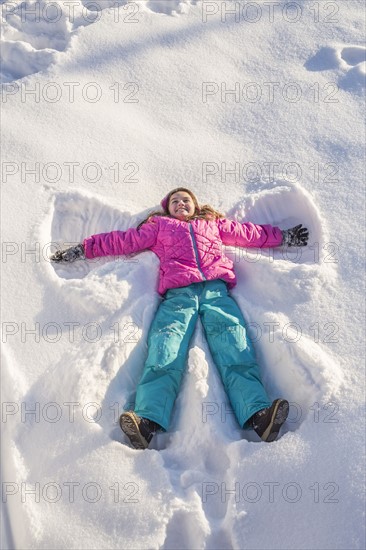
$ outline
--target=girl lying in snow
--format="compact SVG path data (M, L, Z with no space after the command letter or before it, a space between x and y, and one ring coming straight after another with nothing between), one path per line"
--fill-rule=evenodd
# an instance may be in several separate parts
M247 335L243 315L228 291L237 283L233 263L224 253L222 245L249 247L275 247L284 244L291 246L306 246L309 234L301 225L282 231L277 227L228 220L208 205L200 206L193 192L181 187L169 192L161 203L163 210L152 214L136 228L95 235L85 239L83 243L63 251L57 251L50 259L55 262L71 262L80 258L89 259L102 256L130 254L150 248L160 259L159 293L163 297L148 335L148 357L138 386L134 411L124 412L120 417L120 426L135 449L147 449L155 431L168 429L173 406L181 383L190 341L199 315L200 316L211 352L239 424L244 428L253 428L263 441L271 442L275 440L288 415L289 403L284 399L277 399L271 404L262 383L252 344Z

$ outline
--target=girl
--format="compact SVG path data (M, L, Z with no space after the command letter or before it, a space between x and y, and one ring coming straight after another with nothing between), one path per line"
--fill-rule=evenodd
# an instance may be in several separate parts
M227 219L208 205L200 206L193 192L182 187L171 190L161 203L162 211L154 212L136 228L95 235L85 239L83 243L63 251L57 251L50 259L55 262L71 262L80 258L93 258L103 256L129 254L151 249L160 259L159 291L162 300L148 334L148 355L137 391L134 411L124 412L120 418L120 426L135 449L147 449L155 431L168 429L172 410L181 383L190 341L199 315L200 316L212 356L218 368L222 381L239 424L243 428L253 428L263 441L271 442L275 440L288 415L289 403L284 399L277 399L271 404L262 383L252 344L247 335L243 315L228 291L236 284L233 262L224 254L223 245L247 247L307 246L309 231L301 225L282 231L277 227L232 221Z

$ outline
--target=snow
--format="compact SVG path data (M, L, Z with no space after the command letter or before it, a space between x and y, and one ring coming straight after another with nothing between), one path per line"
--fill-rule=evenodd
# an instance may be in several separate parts
M2 4L2 265L2 548L87 549L123 548L336 549L364 549L364 262L364 91L365 87L364 2L358 0L275 2L152 0L119 1L4 0ZM311 230L307 249L259 251L229 248L227 252L235 262L238 284L232 293L245 314L270 398L283 396L291 402L289 417L278 441L265 445L251 430L241 430L233 416L201 328L198 324L191 346L186 373L168 432L156 435L148 451L131 450L118 426L119 413L132 406L146 353L147 332L159 302L157 291L158 258L148 252L125 258L108 258L66 266L50 264L48 256L56 247L78 242L91 234L136 226L170 189L182 184L194 190L202 204L207 202L234 219L279 225L282 229L301 222Z

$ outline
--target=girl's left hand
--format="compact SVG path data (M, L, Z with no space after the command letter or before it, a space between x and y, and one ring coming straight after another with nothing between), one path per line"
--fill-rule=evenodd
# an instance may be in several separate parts
M282 244L285 244L289 246L306 246L308 242L309 234L309 230L300 224L292 228L282 231L283 240Z

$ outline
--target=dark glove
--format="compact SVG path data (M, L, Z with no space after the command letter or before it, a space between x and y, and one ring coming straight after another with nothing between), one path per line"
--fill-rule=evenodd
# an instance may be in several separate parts
M69 248L65 250L60 250L55 252L50 258L51 261L56 262L67 262L71 263L79 259L85 259L85 254L84 247L81 243L77 245Z
M285 244L289 246L306 246L309 236L309 230L300 224L292 228L282 231L283 240L282 244Z

